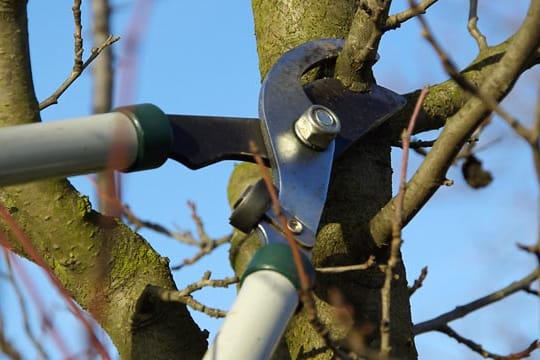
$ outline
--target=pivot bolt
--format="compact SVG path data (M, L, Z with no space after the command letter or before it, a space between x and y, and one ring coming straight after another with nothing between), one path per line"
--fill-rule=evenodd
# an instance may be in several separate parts
M338 117L329 109L321 105L311 105L305 112L295 123L294 127L295 133L300 140L307 146L320 151L325 150L336 137L339 133L341 128Z

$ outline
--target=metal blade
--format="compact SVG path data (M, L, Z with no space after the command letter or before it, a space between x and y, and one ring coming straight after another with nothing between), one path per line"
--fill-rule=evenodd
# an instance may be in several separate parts
M268 164L268 150L262 138L260 120L255 118L222 117L216 116L168 115L173 132L173 146L169 157L192 169L198 169L223 160L235 160L253 162L253 156L248 142L253 141L258 149L263 160ZM388 89L373 84L371 91L366 93L357 93L344 88L338 80L331 78L326 78L312 82L304 86L304 90L313 103L326 106L335 112L340 119L342 131L336 140L334 158L338 158L349 146L368 132L378 126L404 106L406 101L404 97Z
M262 139L259 119L248 118L180 115L168 115L173 133L173 145L169 157L192 169L198 169L223 160L236 160L253 162L253 155L250 149L250 140L254 143L263 159L268 162L267 150Z
M335 112L339 118L341 123L341 133L336 139L336 146L334 158L338 158L347 148L364 135L378 126L397 112L406 104L406 98L386 88L376 85L372 85L370 91L364 93L354 92L346 88L337 80L333 78L317 80L304 86L304 90L313 103L326 106Z

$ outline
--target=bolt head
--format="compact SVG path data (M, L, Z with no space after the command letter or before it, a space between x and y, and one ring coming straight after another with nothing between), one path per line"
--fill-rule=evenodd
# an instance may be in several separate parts
M338 117L329 109L320 105L311 105L306 111L295 123L294 127L295 133L300 140L306 145L317 150L325 150L339 133L341 128Z

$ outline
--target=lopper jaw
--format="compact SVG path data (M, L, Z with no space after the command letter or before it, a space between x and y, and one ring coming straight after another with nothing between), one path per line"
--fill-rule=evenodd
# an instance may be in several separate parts
M374 84L368 93L357 93L343 87L338 80L331 78L320 79L302 86L301 79L306 72L324 62L336 58L343 47L344 41L335 39L323 39L307 43L291 50L282 56L271 69L262 84L259 102L259 119L174 115L169 115L174 141L169 157L194 170L222 160L253 161L252 142L268 166L272 168L273 180L284 213L291 223L298 243L308 252L315 245L315 236L326 199L332 165L335 158L339 157L348 147L368 132L381 124L405 105L405 98L383 87ZM263 185L259 184L248 189L238 201L231 217L231 224L246 232L256 229L265 243L284 242L283 230L269 209L270 199ZM322 135L337 134L321 146L308 143L297 129L305 128L305 123L299 124L301 118L317 126L322 125ZM314 103L324 117L314 119Z

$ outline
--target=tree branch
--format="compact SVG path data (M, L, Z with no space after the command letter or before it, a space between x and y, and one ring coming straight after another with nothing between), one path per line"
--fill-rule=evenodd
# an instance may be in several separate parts
M408 186L410 190L405 197L404 216L404 223L409 222L442 184L446 173L459 151L468 139L489 113L490 109L483 101L472 97L455 115L448 119L447 123L439 138L426 158L410 181ZM498 102L506 95L523 70L528 66L530 57L537 51L540 41L540 33L536 31L538 22L540 18L540 2L532 2L528 14L522 26L509 41L507 50L498 63L492 70L490 76L484 80L480 88L482 93L492 95ZM395 197L370 221L370 231L375 242L380 246L390 239L392 214L396 201Z
M200 280L187 286L185 289L177 291L166 289L159 287L150 285L146 288L145 292L152 294L164 301L171 302L171 301L184 303L195 310L202 312L212 317L220 318L226 316L226 311L209 307L192 298L192 293L206 287L220 287L225 288L231 285L239 282L239 277L234 277L217 280L210 279L211 274L208 270Z
M423 267L419 276L414 282L413 284L409 289L409 296L412 296L418 289L422 287L425 280L428 274L428 267L426 266L424 267Z
M386 21L391 1L386 0L380 1L368 0L360 3L352 22L344 47L337 59L336 64L334 77L340 80L344 86L354 91L362 92L367 91L374 82L374 78L372 72L372 66L376 61L378 45L383 34L383 26Z
M458 334L458 333L448 326L446 324L435 330L447 335L452 338L468 347L470 349L479 354L485 358L490 358L496 360L513 360L524 359L529 357L533 351L539 348L538 340L533 341L527 348L522 351L504 356L498 355L493 353L486 350L479 344Z
M479 30L477 25L478 19L477 10L478 4L478 0L470 0L469 11L469 19L467 24L467 28L472 37L474 38L477 43L479 50L481 51L487 47L487 42L485 37Z
M414 325L413 332L416 335L435 330L452 321L463 317L479 309L501 300L519 291L524 291L529 288L530 284L540 277L540 268L538 268L520 280L516 281L505 287L485 296L464 305L456 307L455 309L430 320L425 321Z
M361 264L343 266L329 267L319 267L315 269L317 272L322 273L341 273L350 271L354 271L365 270L369 268L375 264L375 258L374 256L370 256L368 260L365 262Z
M110 35L98 48L93 48L90 56L80 67L74 68L68 77L49 97L42 101L39 105L39 109L42 110L54 104L58 104L58 100L61 96L74 82L82 73L100 54L104 50L120 39L120 37Z
M411 19L416 16L421 14L425 14L427 9L437 2L439 0L424 0L418 4L415 10L410 8L387 18L384 30L386 31L395 29L400 28L401 24Z

